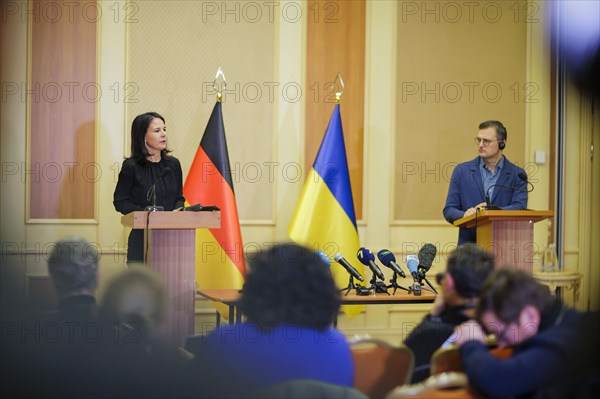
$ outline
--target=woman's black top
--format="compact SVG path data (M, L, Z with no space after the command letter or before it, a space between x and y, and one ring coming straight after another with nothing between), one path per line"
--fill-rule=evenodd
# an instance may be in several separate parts
M166 212L183 206L185 201L182 191L183 186L181 165L178 159L174 157L164 157L158 162L149 162L139 163L133 158L126 159L123 163L114 194L114 202L115 209L123 214L127 214L131 212L144 210L146 206L152 205L152 198L147 198L149 188L161 175L166 167L171 169L156 184L156 205L163 206Z
M113 201L116 210L124 215L134 211L143 211L147 206L152 205L152 197L147 197L150 186L162 175L167 167L171 169L156 183L156 205L164 207L165 212L184 206L185 199L182 192L183 185L181 164L176 157L164 157L158 162L147 162L140 163L131 157L123 162L114 194ZM128 249L127 258L128 262L144 262L143 239L144 235L141 229L133 229L130 234L128 241Z

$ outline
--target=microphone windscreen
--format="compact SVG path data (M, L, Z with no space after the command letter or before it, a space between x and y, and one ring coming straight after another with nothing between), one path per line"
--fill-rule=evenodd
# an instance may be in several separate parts
M391 251L387 250L382 250L378 252L378 258L381 263L389 267L390 262L396 262L396 259L394 255Z
M329 256L328 258L327 254L322 251L318 250L314 253L320 258L322 262L326 264L327 268L331 266L331 262Z
M411 273L411 274L416 273L417 273L419 264L419 260L417 256L415 255L407 255L406 259L408 268Z
M423 247L419 251L418 256L419 266L428 271L432 265L436 255L437 251L436 246L430 243L428 243L423 245Z
M374 261L375 257L371 251L363 247L361 247L357 253L357 257L364 265L368 266L370 261Z

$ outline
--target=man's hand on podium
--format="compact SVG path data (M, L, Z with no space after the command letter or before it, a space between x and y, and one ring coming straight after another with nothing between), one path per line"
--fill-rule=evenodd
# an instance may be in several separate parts
M466 210L463 216L464 217L466 217L476 213L477 209L481 207L485 207L486 206L486 202L482 202L482 203L476 205Z

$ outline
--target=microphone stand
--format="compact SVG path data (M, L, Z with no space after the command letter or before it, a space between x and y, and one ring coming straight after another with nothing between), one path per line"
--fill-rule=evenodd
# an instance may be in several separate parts
M486 204L485 209L488 210L499 210L500 208L496 206L492 206L491 204L490 193L490 189L494 187L496 185L493 185L489 187L486 194Z
M429 281L424 275L423 278L427 284L431 289L431 290L428 289L424 287L421 287L421 288L426 290L431 291L437 295L438 293Z
M352 275L350 275L349 282L347 287L339 290L341 292L346 291L344 295L345 296L347 296L352 289L357 289L357 286L355 285L354 278Z
M398 275L395 271L393 275L394 276L390 279L390 283L392 283L386 287L389 288L394 288L394 290L392 294L393 295L395 294L398 288L408 291L410 290L397 284L397 279Z
M379 284L377 284L377 275L374 273L372 273L372 279L370 280L370 284L369 291L373 290L376 293L385 293L389 296L390 295L387 291L387 287L383 281Z
M491 189L495 187L513 190L516 191L524 192L528 193L534 190L527 190L516 187L509 186L497 184L492 184L488 189L486 193L486 205L485 209L488 210L498 210L502 209L498 207L491 204L490 191ZM530 184L527 180L525 180L525 181Z
M147 198L151 196L152 196L152 205L145 208L145 211L153 212L158 211L164 211L164 207L162 206L157 206L156 203L157 199L156 198L156 189L155 182L150 188L147 194Z
M421 294L421 287L420 282L415 280L413 283L412 287L411 285L408 291L409 295L411 293L415 296L420 296Z
M422 287L420 288L427 290L436 294L438 294L438 293L430 282L427 278L426 275L426 271L429 270L423 267L419 267L418 272L419 283L420 283ZM426 289L428 288L423 287L423 279L426 283L431 289Z

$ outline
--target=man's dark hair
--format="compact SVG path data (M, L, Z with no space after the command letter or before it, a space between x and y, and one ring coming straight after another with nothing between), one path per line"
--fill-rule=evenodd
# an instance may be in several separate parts
M57 242L51 252L48 259L48 270L57 292L59 296L65 296L86 290L93 291L97 286L97 279L99 255L95 247L81 237L69 237Z
M507 138L507 131L503 124L499 121L495 120L487 120L489 121L482 122L479 126L479 130L486 129L492 127L496 128L495 129L498 142L504 142Z
M340 301L338 292L329 268L314 251L292 243L277 244L266 251L259 251L250 262L249 271L239 306L240 310L247 316L249 322L255 323L265 330L277 325L288 324L322 330L330 326L339 309Z
M156 118L161 119L165 124L166 122L163 116L155 112L149 112L139 115L133 120L131 130L131 158L134 158L137 162L142 163L146 162L149 154L145 145L145 135L152 120ZM171 151L165 148L166 149L161 150L161 157L167 157Z
M484 249L473 243L466 243L455 250L450 254L447 263L447 273L450 273L454 281L456 290L459 295L465 298L473 298L478 296L483 283L489 275L493 272L495 264L494 255Z
M491 311L501 320L505 323L511 323L517 320L522 310L528 305L533 305L540 313L544 313L555 303L555 299L550 292L547 286L541 284L530 275L518 269L507 268L503 268L494 272L486 281L483 286L477 308L477 318L480 320L484 312Z

